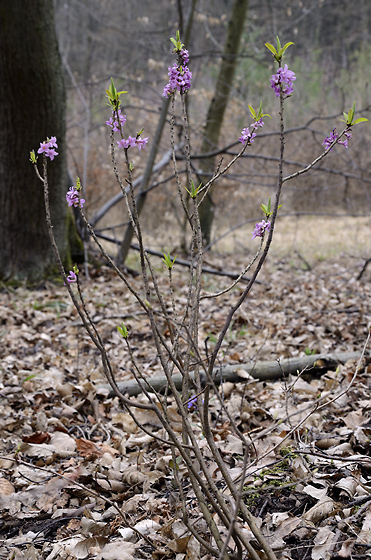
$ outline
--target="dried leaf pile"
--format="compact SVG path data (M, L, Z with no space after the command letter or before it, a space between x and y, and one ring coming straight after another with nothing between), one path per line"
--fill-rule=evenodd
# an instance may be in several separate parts
M209 557L183 525L178 494L174 487L174 467L182 475L189 519L205 540L210 539L181 461L174 466L169 446L140 430L115 398L108 398L98 354L84 331L63 286L49 284L41 290L3 289L0 295L1 374L0 395L0 479L1 537L0 560L94 558L98 560L145 558L187 560ZM367 363L353 380L357 364L353 361L317 377L305 371L300 376L267 383L247 378L236 384L224 383L220 388L226 407L237 426L251 442L243 498L278 558L290 559L368 558L371 548L371 375ZM323 352L362 350L367 337L370 314L370 278L367 273L357 282L360 263L353 267L348 258L334 262L317 263L314 270L303 270L298 263L281 260L266 267L246 304L238 311L219 358L222 364L236 364ZM134 355L145 376L161 376L148 322L111 271L103 267L92 281L82 285L89 310L106 343L119 380L131 379L131 361L115 327L123 321L129 330ZM234 480L241 480L244 449L215 396L210 407L215 441ZM234 288L231 295L202 301L200 343L211 347L240 288ZM214 480L222 487L223 481L198 427L198 411L192 411L192 419ZM136 410L137 419L155 436L166 437L154 413ZM175 274L176 300L181 303L187 296L182 270ZM181 418L169 395L169 416L173 429L181 434ZM229 283L207 274L204 288L212 292ZM164 293L169 293L165 273L160 277ZM214 256L213 266L227 265Z

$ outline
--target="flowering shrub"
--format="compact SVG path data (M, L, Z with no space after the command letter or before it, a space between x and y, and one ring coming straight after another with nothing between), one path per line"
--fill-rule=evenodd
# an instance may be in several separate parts
M258 131L264 124L261 102L258 112L249 105L253 123L242 130L239 140L243 145L238 154L222 169L222 161L209 182L195 186L190 158L186 158L186 185L182 184L176 162L174 135L174 103L170 121L170 138L178 193L191 231L190 271L186 288L185 302L175 300L172 271L179 261L164 252L163 261L168 271L169 290L162 293L156 271L145 249L133 185L133 168L129 158L129 148L136 147L140 150L147 144L148 138L141 138L142 130L135 136L124 137L122 130L126 120L120 109L120 96L126 92L116 90L112 79L107 94L113 115L106 123L111 129L111 155L115 177L124 197L130 221L139 245L142 285L140 290L130 281L104 249L83 211L84 200L79 197L80 181L68 190L66 197L68 205L79 208L83 221L102 253L146 315L150 326L156 354L166 378L166 392L153 394L150 390L150 380L143 371L131 344L129 330L123 322L117 329L130 356L132 373L146 397L145 401L133 401L120 391L109 353L85 304L76 266L66 275L55 240L50 215L48 193L47 158L54 160L57 145L55 136L41 144L38 153L43 155L43 176L38 172L36 155L33 151L30 158L43 185L47 220L50 238L63 277L72 300L89 336L100 353L103 370L112 389L134 422L152 437L158 437L171 447L173 470L173 486L181 502L184 524L204 548L215 557L224 559L230 557L228 549L232 550L231 538L241 559L245 550L250 558L261 558L251 546L246 524L269 560L277 560L275 555L243 499L243 484L248 462L252 463L251 454L253 439L248 440L236 425L215 385L216 372L221 374L219 363L221 348L236 312L246 300L264 263L271 245L283 183L306 172L328 155L328 149L335 142L342 143L347 149L352 126L367 119L354 119L355 105L345 116L346 128L337 136L336 129L324 141L325 151L305 168L287 177L283 177L284 135L283 109L285 100L292 94L295 75L282 60L289 43L282 48L277 37L277 49L270 44L266 44L279 66L277 73L271 77L271 86L279 100L280 132L280 155L274 204L260 204L265 219L256 224L251 237L262 239L254 257L227 288L217 293L205 293L202 277L204 258L199 213L199 206L217 178L224 174L254 141ZM212 389L222 411L227 415L244 450L244 462L240 483L233 479L216 442L210 421L210 398ZM162 94L167 97L179 93L182 100L185 150L189 156L190 146L187 114L184 96L191 86L192 73L188 69L189 56L177 33L176 40L171 38L178 60L169 70L169 81ZM199 329L200 305L204 298L217 298L226 293L237 298L223 322L213 349L210 353ZM187 470L189 482L208 529L207 539L198 533L190 522L183 491L186 474L177 470L180 460ZM166 440L141 425L133 411L133 407L147 410L156 415L166 435ZM168 392L172 393L177 411L181 418L182 434L177 434L169 420L168 409ZM121 178L115 156L115 135L118 131L121 137L117 142L118 147L124 149L126 178ZM231 291L253 265L251 276L236 294ZM218 484L210 472L210 457L218 468ZM183 385L179 393L174 380L177 371ZM204 438L202 446L198 445L200 432ZM189 193L189 200L184 200L184 188ZM77 291L70 286L77 282Z

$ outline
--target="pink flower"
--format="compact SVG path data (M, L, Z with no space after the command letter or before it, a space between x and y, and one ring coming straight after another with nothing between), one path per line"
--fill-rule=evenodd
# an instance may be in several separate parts
M256 238L257 237L263 237L265 231L269 231L270 229L271 223L268 221L262 220L261 222L257 223L255 227L252 235L252 239Z
M141 139L143 138L140 137L136 138L136 145L138 148L140 150L145 147L148 141L148 137Z
M67 280L68 284L76 283L77 281L77 276L75 272L74 271L70 271L68 277L67 275ZM66 285L65 282L64 285Z
M68 206L71 206L83 208L84 202L85 204L85 199L81 199L80 200L79 195L77 190L73 185L68 191L66 195L66 199L68 203Z
M114 132L119 131L119 123L121 127L122 127L126 121L126 115L122 115L121 110L119 108L117 112L119 121L117 118L116 111L113 111L112 114L113 115L107 122L106 120L106 124L112 128Z
M129 141L127 139L123 138L122 140L118 141L117 142L119 148L127 149L129 146Z
M276 98L280 96L281 87L282 87L282 91L285 96L290 96L293 92L293 83L296 79L295 73L293 71L289 70L287 64L285 64L284 68L280 67L277 72L277 74L271 76L270 83L271 81L271 87L275 90Z
M53 158L59 154L54 150L54 147L58 147L57 142L57 140L55 136L51 137L53 138L47 140L42 143L40 143L40 147L37 152L37 153L41 154L45 154L45 156L50 158L51 160L55 159Z

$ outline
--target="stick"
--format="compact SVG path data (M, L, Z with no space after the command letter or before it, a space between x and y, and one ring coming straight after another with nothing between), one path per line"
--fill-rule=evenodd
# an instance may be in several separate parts
M247 379L236 373L239 370L243 370L254 378L263 381L280 379L285 375L296 374L304 370L311 373L325 371L336 368L339 363L344 363L351 359L359 359L362 352L338 352L340 353L321 354L291 358L273 361L267 361L245 364L234 364L214 369L214 378L216 385L226 381L233 382L243 382ZM135 380L126 382L119 382L118 386L121 392L134 396L140 394L142 390ZM155 391L162 392L167 386L167 381L165 376L148 378L148 383L147 388L150 392L150 387ZM173 377L176 388L180 391L182 384L182 376L176 373ZM98 389L110 389L110 385L107 384L98 386ZM110 390L108 397L114 397L114 392ZM368 361L371 359L366 357Z

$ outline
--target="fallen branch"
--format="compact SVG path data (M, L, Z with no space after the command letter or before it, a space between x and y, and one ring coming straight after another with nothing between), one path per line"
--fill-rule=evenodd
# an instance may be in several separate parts
M214 380L216 384L227 381L232 382L242 382L250 379L250 376L261 381L274 380L278 379L290 374L294 375L305 370L305 373L316 373L336 368L339 363L344 363L352 359L359 359L362 352L338 352L340 353L321 354L284 359L272 361L267 361L245 364L236 364L215 368L214 373ZM146 386L148 391L161 392L168 386L167 379L163 376L148 378ZM134 379L133 381L119 382L118 386L121 392L133 396L137 395L143 391ZM175 387L180 391L182 384L182 376L179 374L173 376ZM109 385L105 384L98 387L98 389L109 389L108 397L115 396Z

